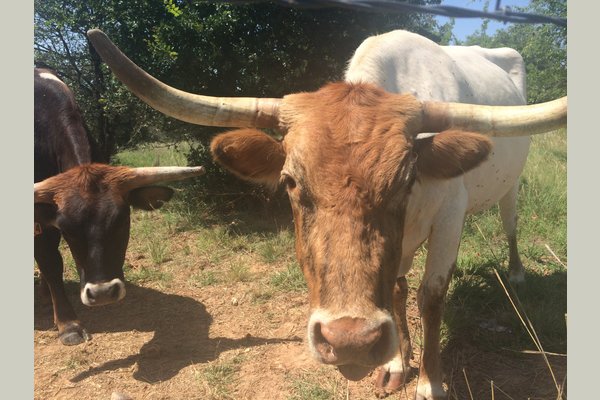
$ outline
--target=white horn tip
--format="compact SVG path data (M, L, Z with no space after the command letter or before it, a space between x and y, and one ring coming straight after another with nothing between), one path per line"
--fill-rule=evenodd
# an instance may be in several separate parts
M428 138L433 137L439 134L439 132L428 132L424 133L420 133L416 135L415 139L417 140L424 139Z
M199 175L204 175L206 173L206 169L202 166L195 166L197 167L192 167L194 171L195 172Z

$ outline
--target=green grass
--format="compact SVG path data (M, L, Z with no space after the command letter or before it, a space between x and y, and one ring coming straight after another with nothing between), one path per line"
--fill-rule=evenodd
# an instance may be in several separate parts
M194 285L198 287L204 287L219 284L221 280L218 275L215 271L203 270L198 273L193 275L191 279Z
M257 239L254 235L241 235L234 232L227 226L219 225L213 225L213 226L200 229L197 243L197 247L201 254L207 257L211 264L217 265L233 255L248 255L251 251Z
M79 274L77 270L77 267L71 252L64 238L62 238L59 246L59 250L61 254L63 259L64 279L74 281L79 281Z
M154 237L147 241L147 245L150 257L154 264L158 266L168 260L168 256L169 250L168 242L163 239L165 238L158 238Z
M260 304L264 304L273 299L275 291L271 286L264 284L258 286L258 288L251 291L251 300L254 305Z
M226 273L226 278L228 282L249 282L252 278L252 274L249 269L247 265L242 261L235 261L230 264L228 269Z
M273 235L265 237L265 240L260 242L257 246L257 251L263 261L267 263L274 263L284 259L292 259L294 254L294 240L293 233L289 230L282 230Z
M90 362L85 353L74 353L65 360L63 362L62 370L72 371L76 371L89 366Z
M292 380L290 387L291 394L286 398L289 400L320 400L345 399L346 388L341 386L342 379L335 379L327 378L325 373L320 374L316 373L306 373Z
M134 149L123 150L113 157L112 164L117 165L124 165L132 167L163 166L187 166L187 161L186 154L189 150L189 145L183 142L175 145L169 145L158 143L150 143L142 145Z
M164 286L168 286L168 285L173 279L173 274L163 271L159 268L155 267L147 267L133 268L129 265L125 264L124 268L125 278L128 282L136 283L137 284L151 282L158 283Z
M244 357L241 355L235 355L231 360L216 361L204 367L201 372L196 374L196 378L208 389L208 399L213 400L235 399L231 392L236 382L236 375L239 370L240 364L244 362Z
M275 288L280 291L288 293L291 292L301 292L307 290L306 282L303 274L297 262L293 261L287 265L286 269L273 273L270 278L270 284Z

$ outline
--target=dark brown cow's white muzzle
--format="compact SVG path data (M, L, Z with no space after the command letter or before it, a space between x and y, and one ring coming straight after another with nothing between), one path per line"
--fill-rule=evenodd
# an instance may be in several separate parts
M360 380L376 367L390 360L394 355L398 342L398 338L394 322L389 313L379 310L367 317L339 316L334 316L319 308L311 316L308 326L308 336L310 349L317 360L325 364L336 365L346 378L352 380Z
M80 295L82 303L88 306L99 306L117 302L123 299L126 294L125 284L121 279L117 278L106 282L86 283L82 289Z

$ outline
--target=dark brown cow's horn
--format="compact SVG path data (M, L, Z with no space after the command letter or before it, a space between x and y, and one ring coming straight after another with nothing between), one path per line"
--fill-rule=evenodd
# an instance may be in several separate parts
M119 185L119 189L124 192L138 188L143 186L147 186L163 182L167 182L181 180L205 174L205 168L201 166L193 167L183 167L169 166L167 167L149 167L129 168L129 178L125 180ZM55 181L54 176L42 181L34 184L34 203L54 203Z
M111 69L114 74L135 94L142 100L160 112L186 122L207 126L272 128L278 126L279 105L282 99L270 98L262 98L236 97L232 98L204 96L185 92L169 86L159 81L141 69L125 56L110 40L103 32L97 29L87 31L88 38L102 58Z
M131 170L134 174L132 178L126 181L122 186L122 190L130 190L144 186L147 186L163 182L167 182L181 180L196 176L202 175L206 172L204 167L200 166L196 167L177 167L172 166L168 167L147 167L131 168Z
M437 132L452 128L459 128L492 136L505 137L532 135L551 131L566 126L567 120L567 96L545 103L522 106L492 106L426 101L422 101L422 127L419 132Z

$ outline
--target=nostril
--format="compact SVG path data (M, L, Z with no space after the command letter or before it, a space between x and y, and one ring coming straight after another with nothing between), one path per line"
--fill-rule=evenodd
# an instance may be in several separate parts
M314 348L324 363L340 365L344 364L379 365L389 360L393 355L393 321L369 320L363 318L343 317L326 323L316 323L313 329Z
M90 288L86 288L86 297L90 300L94 300L94 296L93 293Z
M119 295L119 285L117 284L115 284L109 289L108 294L109 298L113 299L117 299Z
M336 361L336 354L334 348L325 337L322 332L323 326L321 323L316 323L313 328L313 332L314 344L317 351L322 358L325 363L332 363Z

